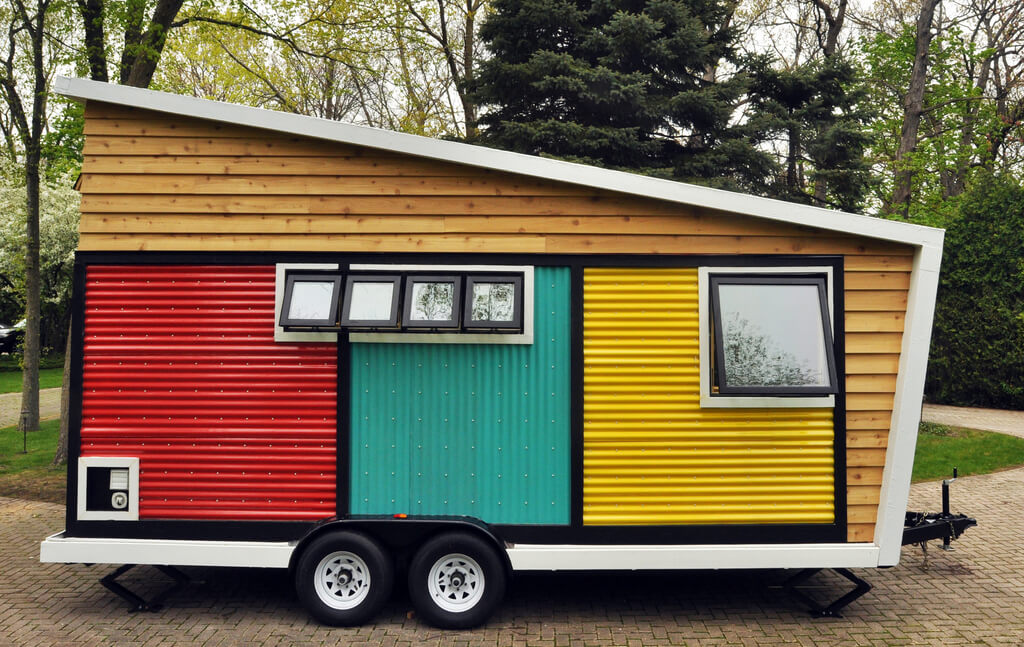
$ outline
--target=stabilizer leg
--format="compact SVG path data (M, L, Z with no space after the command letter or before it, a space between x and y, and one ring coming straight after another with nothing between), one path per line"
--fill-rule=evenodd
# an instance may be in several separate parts
M783 584L783 588L806 605L812 616L817 617L841 617L840 611L850 604L870 591L872 587L869 583L855 575L846 568L836 568L831 570L854 584L855 588L826 606L822 606L805 593L796 587L805 582L823 569L806 569L797 573Z
M118 577L126 573L137 565L127 564L119 567L107 575L100 579L100 583L106 588L129 603L132 607L128 613L132 613L142 611L155 612L160 610L168 597L182 588L191 581L189 577L173 566L159 565L153 567L174 580L172 584L148 600L143 598L116 581Z

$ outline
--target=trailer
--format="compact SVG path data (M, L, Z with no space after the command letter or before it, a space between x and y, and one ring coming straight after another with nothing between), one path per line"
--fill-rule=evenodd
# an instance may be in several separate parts
M447 141L77 79L56 78L56 91L86 104L80 238L74 275L68 500L65 530L41 542L45 562L124 564L103 582L138 608L156 607L114 581L130 565L155 565L177 578L176 565L291 568L298 596L314 617L330 625L367 623L390 596L397 572L407 573L411 598L421 618L442 628L480 625L500 603L510 575L530 570L840 569L887 567L899 562L943 239L940 230Z

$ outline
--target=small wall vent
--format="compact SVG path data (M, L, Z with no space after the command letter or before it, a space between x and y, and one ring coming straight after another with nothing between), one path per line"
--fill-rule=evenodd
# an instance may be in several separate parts
M138 520L139 459L135 457L84 457L79 459L78 472L77 515L79 520L96 521L102 520L131 521Z

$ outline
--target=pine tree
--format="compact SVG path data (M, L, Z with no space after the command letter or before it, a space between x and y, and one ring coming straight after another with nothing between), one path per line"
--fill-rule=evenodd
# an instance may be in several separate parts
M486 110L480 120L482 143L511 150L692 181L756 190L770 174L772 159L756 148L757 140L748 129L730 124L746 87L744 76L716 81L714 72L724 63L733 62L734 32L727 26L733 5L714 0L497 0L480 33L493 55L480 66L475 95Z
M809 62L791 69L773 69L770 60L764 58L747 62L751 78L749 127L773 136L783 160L783 170L768 194L783 199L854 211L861 209L870 187L871 169L864 153L870 141L868 126L873 114L864 84L858 80L855 67L835 54L823 60Z

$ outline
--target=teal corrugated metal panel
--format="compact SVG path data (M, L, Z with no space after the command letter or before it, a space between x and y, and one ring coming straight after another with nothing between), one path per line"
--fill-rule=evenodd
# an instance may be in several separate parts
M539 524L565 524L569 522L570 456L570 276L567 268L535 268L534 344L528 345L426 344L353 344L351 351L351 431L352 469L351 512L358 514L385 514L470 515L490 523Z

